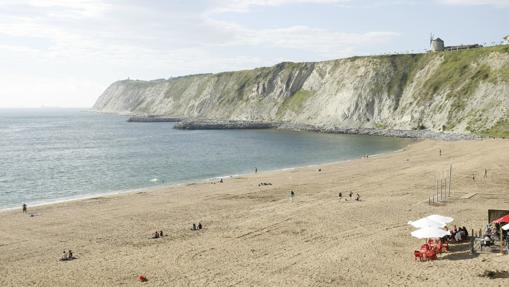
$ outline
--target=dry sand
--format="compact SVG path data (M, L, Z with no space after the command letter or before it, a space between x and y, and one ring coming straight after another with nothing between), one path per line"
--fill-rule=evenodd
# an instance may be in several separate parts
M502 140L444 142L427 140L415 143L399 152L346 162L321 166L322 172L317 172L317 167L265 173L228 179L222 184L200 183L117 196L96 198L28 209L37 216L30 217L18 211L0 213L0 286L294 286L509 286L509 279L489 279L478 276L486 270L509 270L509 256L492 253L470 256L463 246L453 246L452 251L433 262L414 262L413 251L423 242L408 235L412 230L406 221L434 213L455 217L455 224L477 229L487 223L487 208L509 209L509 142ZM436 174L445 173L453 163L452 195L448 202L437 206L429 206L426 199L433 193ZM361 194L362 202L338 201L338 192L345 194L350 191ZM58 262L62 250L71 248L79 259L69 262ZM157 240L149 239L153 231L162 229L168 236ZM194 232L189 229L193 222L205 224L203 230ZM137 282L136 277L142 273L150 280L145 283ZM294 203L287 198L290 189L296 192ZM478 193L470 199L460 198L469 193ZM259 182L271 182L271 186L258 187ZM484 168L488 168L488 180L483 179ZM473 172L477 173L477 181L472 180Z

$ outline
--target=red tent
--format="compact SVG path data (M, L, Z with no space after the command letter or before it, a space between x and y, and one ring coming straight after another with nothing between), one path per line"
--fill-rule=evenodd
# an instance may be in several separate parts
M509 214L507 214L493 221L493 223L509 223Z

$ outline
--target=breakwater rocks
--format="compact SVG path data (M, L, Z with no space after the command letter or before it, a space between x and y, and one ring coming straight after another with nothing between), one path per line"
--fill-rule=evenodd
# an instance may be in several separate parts
M176 129L192 130L196 130L201 129L201 130L208 129L267 129L276 128L280 125L276 123L251 121L229 120L183 120L185 121L178 122L175 126Z
M131 122L179 122L183 119L175 117L151 116L134 116L132 117L131 117L126 121Z
M472 134L452 133L438 132L430 130L408 130L386 129L362 128L329 128L310 125L298 125L287 123L278 126L277 128L285 130L306 131L326 133L345 134L365 135L376 136L398 137L403 138L429 139L444 140L475 140L482 139L482 137Z
M379 136L422 139L453 140L473 140L482 139L479 136L470 134L452 133L437 132L429 130L407 130L385 129L363 128L332 128L310 125L286 123L268 122L244 121L222 120L184 120L175 125L175 129L192 130L221 129L274 129L298 131L304 131L325 133L344 134Z

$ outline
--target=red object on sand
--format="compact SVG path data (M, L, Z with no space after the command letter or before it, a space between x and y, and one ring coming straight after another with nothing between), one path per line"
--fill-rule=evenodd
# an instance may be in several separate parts
M509 223L509 214L505 215L493 221L493 223Z
M148 281L146 277L144 275L140 275L139 274L138 279L140 282L144 282Z
M421 251L417 250L415 250L414 253L414 260L420 259L419 260L419 261L423 261L424 259L424 255Z

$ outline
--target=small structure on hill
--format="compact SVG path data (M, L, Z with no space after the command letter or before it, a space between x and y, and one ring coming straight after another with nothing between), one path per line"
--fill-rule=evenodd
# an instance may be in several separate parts
M468 49L472 49L484 47L482 45L478 44L459 45L455 46L445 46L445 44L443 40L439 38L434 38L432 34L430 41L431 49L432 52L450 51L454 51Z
M435 38L431 37L430 46L431 44L431 50L432 52L436 52L443 51L444 49L444 42L443 40L439 38Z
M506 44L509 44L509 35L508 35L503 38Z

